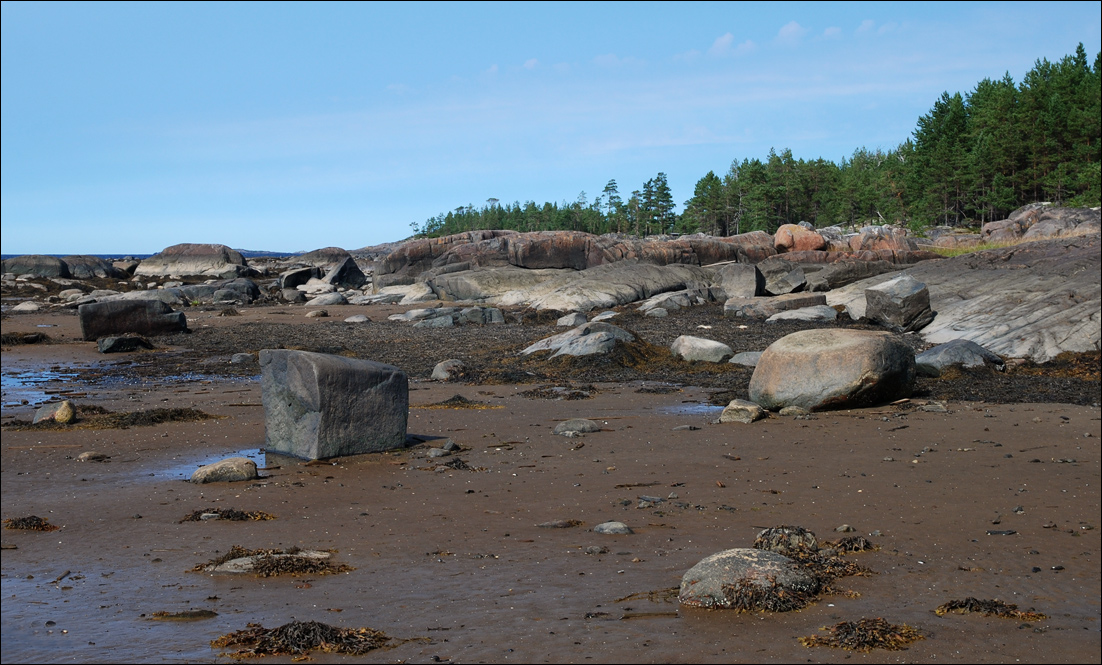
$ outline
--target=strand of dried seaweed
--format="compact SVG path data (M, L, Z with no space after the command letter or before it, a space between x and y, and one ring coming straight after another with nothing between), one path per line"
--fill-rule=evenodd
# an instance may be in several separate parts
M6 529L21 530L28 530L48 532L58 530L60 527L50 524L48 520L34 515L25 517L8 519L3 521L4 525Z
M908 645L925 637L919 630L905 624L898 625L890 623L881 618L861 619L855 622L841 622L833 626L822 627L820 631L826 631L827 635L814 635L798 639L806 647L823 646L861 652L868 652L877 648L889 650L903 650Z
M203 521L203 515L217 514L220 520L237 521L263 521L277 519L274 515L261 511L243 511L230 508L211 508L203 510L197 510L190 513L183 518L180 523L196 521Z
M969 613L978 613L984 616L992 616L1027 621L1037 621L1046 619L1047 615L1035 612L1018 610L1016 604L1010 604L997 600L981 600L970 596L962 600L952 600L935 608L935 614L942 616L951 612L960 614Z
M224 635L212 641L211 646L215 648L242 647L227 655L236 659L274 655L303 655L315 650L330 653L361 655L384 646L393 639L381 631L368 628L341 628L314 621L293 621L272 629L267 629L259 624L250 623L246 629Z

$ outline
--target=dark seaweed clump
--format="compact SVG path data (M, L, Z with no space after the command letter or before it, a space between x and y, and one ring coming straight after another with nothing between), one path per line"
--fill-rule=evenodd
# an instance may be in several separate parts
M211 646L216 648L241 647L228 655L236 659L274 655L304 655L314 650L330 653L361 655L384 646L392 639L381 631L368 628L341 628L314 621L294 621L269 630L258 624L250 623L246 629L224 635L212 641Z
M8 519L3 521L6 529L21 530L28 530L48 532L58 530L60 527L50 524L48 520L37 516L32 515L25 517Z
M777 584L774 578L769 578L770 586L764 586L753 580L743 579L734 584L721 586L725 601L722 607L741 612L767 611L772 612L786 612L800 610L812 603L816 598L816 589L789 589Z
M185 516L179 523L199 521L202 521L203 515L210 514L217 514L221 520L234 521L263 521L276 519L274 515L261 511L243 511L230 508L211 508L203 510L197 510Z
M493 409L504 408L499 405L495 405L475 400L471 400L461 395L457 394L446 400L436 403L426 405L422 405L414 408L439 409L475 409L479 410L486 409Z
M925 637L919 630L905 624L898 625L890 623L881 618L859 620L855 622L841 622L835 625L821 628L827 635L815 635L798 638L805 647L824 646L862 652L868 652L877 648L889 650L903 650L908 645Z
M302 550L295 546L286 550L274 549L249 549L234 544L225 554L208 562L196 565L192 571L202 571L218 566L234 559L249 557L256 557L252 572L259 577L270 577L282 575L318 575L335 574L355 570L348 565L331 563L329 560L295 555Z
M34 424L25 420L12 420L4 426L5 430L21 431L26 430L106 429L127 429L131 427L150 426L173 422L191 422L222 418L197 409L187 408L161 408L130 412L112 412L102 407L91 405L74 405L76 413L73 422L65 424L50 420Z
M951 612L960 614L969 613L978 613L984 616L992 616L1027 621L1037 621L1046 619L1047 615L1035 612L1018 610L1016 605L997 600L981 600L970 596L962 600L952 600L935 609L935 614L942 616Z

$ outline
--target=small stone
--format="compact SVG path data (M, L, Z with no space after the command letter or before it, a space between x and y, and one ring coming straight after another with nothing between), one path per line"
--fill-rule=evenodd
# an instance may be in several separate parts
M106 454L93 451L86 451L76 457L76 461L83 462L105 462L111 458Z
M609 310L600 313L593 318L592 321L595 322L605 321L619 316L619 313L614 311Z
M433 448L429 450L428 455L431 458L447 457L451 455L451 452L442 448Z
M844 524L839 526L834 529L835 532L844 533L850 533L856 531L856 529L850 525Z
M462 450L461 448L453 439L449 439L441 446L443 450L453 452Z
M551 528L562 529L580 526L582 522L577 520L569 519L557 519L535 525L539 528Z
M556 326L561 327L569 327L573 328L578 326L583 325L587 322L586 316L581 313L575 312L564 315L556 321Z
M100 353L107 353L130 352L142 349L153 349L154 345L147 339L139 335L123 335L121 336L109 336L100 338L97 342L97 347Z
M10 310L10 311L20 313L33 313L38 311L42 308L38 304L32 301L24 301Z
M748 367L756 367L757 364L763 352L743 352L735 354L728 362L728 363Z
M597 524L593 529L593 532L608 535L626 535L634 533L632 529L622 522L614 521Z
M580 433L591 433L600 431L600 425L592 420L576 418L562 422L555 426L553 433L558 435L569 436L576 435Z
M312 310L306 314L306 318L322 318L330 316L327 311L323 309L319 309L317 310Z
M343 322L350 323L367 323L372 321L366 316L361 314L348 316Z
M922 411L933 413L947 413L948 411L945 405L938 403L929 403L918 408Z
M245 364L253 362L256 360L256 356L250 353L235 353L231 358L231 364Z
M52 421L62 424L67 424L71 422L75 419L75 410L72 402L68 400L56 403L44 405L37 410L33 419L33 424L37 424L41 422Z
M660 318L668 316L668 312L666 309L659 307L654 307L646 312L643 316L654 318Z
M588 555L598 555L608 553L609 551L607 547L599 546L589 546L585 548L584 553Z
M787 417L792 416L797 416L795 417L811 415L809 410L799 406L786 406L779 411L779 415Z
M731 401L724 409L719 418L719 423L737 422L749 424L761 419L767 416L763 408L755 403L744 400L737 399Z

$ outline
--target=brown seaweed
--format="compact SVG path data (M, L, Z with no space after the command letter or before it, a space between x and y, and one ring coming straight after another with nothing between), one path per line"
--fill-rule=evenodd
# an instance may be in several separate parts
M919 630L905 624L898 625L890 623L881 618L859 620L855 622L841 622L835 625L821 628L827 635L814 635L798 639L806 647L823 646L861 652L867 652L879 648L889 650L904 650L908 644L926 638Z

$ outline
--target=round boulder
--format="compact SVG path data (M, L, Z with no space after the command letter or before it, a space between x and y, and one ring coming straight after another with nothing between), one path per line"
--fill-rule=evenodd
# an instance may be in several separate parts
M670 348L673 354L687 361L721 362L725 359L734 355L732 349L727 345L720 342L692 336L682 335L675 339Z
M235 457L226 459L198 468L190 478L191 483L201 484L213 482L228 482L254 480L258 478L257 467L254 461L244 457Z
M732 609L744 611L798 609L801 604L786 608L784 600L796 601L818 592L819 584L815 577L788 557L772 552L749 548L737 548L717 553L703 559L684 574L680 585L679 602L684 605L712 609Z
M769 410L777 410L789 406L798 406L812 411L832 409L867 407L909 396L913 389L916 374L914 355L909 347L888 333L869 331L820 329L797 332L779 339L764 351L755 369L749 385L749 399Z

